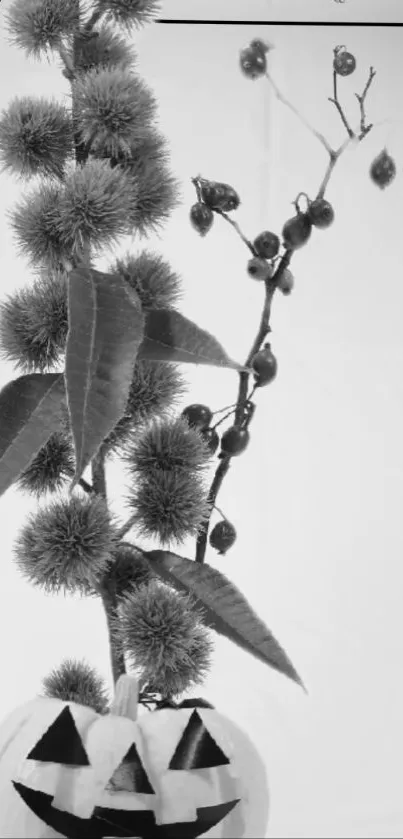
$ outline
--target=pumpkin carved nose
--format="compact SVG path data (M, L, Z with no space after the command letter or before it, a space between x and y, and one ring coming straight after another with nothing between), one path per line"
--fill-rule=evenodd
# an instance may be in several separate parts
M113 792L118 791L137 793L156 794L152 786L134 743L133 743L119 767L115 771L106 786L105 790Z

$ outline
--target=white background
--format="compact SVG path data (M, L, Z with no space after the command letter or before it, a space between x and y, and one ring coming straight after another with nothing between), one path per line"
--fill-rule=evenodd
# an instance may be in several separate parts
M371 63L378 72L368 98L368 114L378 124L361 146L343 155L327 192L337 216L332 229L316 232L292 262L297 285L291 297L274 297L272 345L280 366L276 382L260 392L250 448L231 468L218 502L239 530L236 546L224 559L209 551L207 560L232 578L285 647L309 689L308 698L290 682L221 639L217 641L214 667L202 693L247 730L266 760L272 801L268 837L399 837L403 836L402 773L403 634L402 597L403 401L403 283L401 263L403 180L401 176L383 193L368 179L369 164L386 143L402 169L402 29L343 27L348 20L398 20L402 4L290 0L270 3L248 1L248 15L276 19L341 21L337 27L281 26L151 26L136 37L140 70L158 96L162 128L170 140L173 168L183 184L183 204L173 215L160 238L151 242L183 277L183 313L214 333L232 356L243 361L253 339L260 314L262 289L245 275L248 252L229 225L217 218L210 235L201 240L189 225L188 214L195 197L190 178L195 174L232 183L242 197L236 220L251 238L267 227L278 232L293 210L291 203L301 189L314 195L327 163L326 152L292 114L273 98L267 81L249 82L238 70L238 52L253 37L265 37L275 44L269 68L284 93L336 147L346 135L334 107L330 104L332 48L345 43L357 57L357 73L339 84L352 124L358 122L354 92L362 90ZM39 691L42 678L66 656L84 657L110 681L106 631L100 604L71 597L47 597L20 578L12 559L12 544L29 511L38 508L34 501L11 488L0 501L2 552L0 568L1 716ZM13 95L54 95L63 100L69 89L56 64L35 63L7 44L0 16L0 107L6 107ZM5 214L22 192L17 180L1 175L0 226L2 295L31 281L28 267L17 255ZM185 402L208 402L214 410L235 400L238 380L234 372L187 368L189 391ZM166 0L162 17L205 16L244 18L244 4L201 3ZM108 486L114 510L125 520L122 496L124 477L119 463L110 469ZM16 375L10 364L0 364L0 387Z

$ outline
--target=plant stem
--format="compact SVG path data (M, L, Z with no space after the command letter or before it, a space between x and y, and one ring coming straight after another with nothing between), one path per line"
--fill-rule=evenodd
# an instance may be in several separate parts
M75 78L75 71L74 64L65 46L61 43L59 47L59 54L62 61L64 65L64 69L63 73L67 79L71 82L73 82Z
M117 604L116 591L109 580L99 592L104 607L107 624L111 665L114 684L116 684L120 676L126 673L124 654L118 647L114 637L113 626L113 620L116 612ZM102 445L91 463L92 486L83 478L78 482L86 492L99 495L107 501L105 465L105 451ZM73 51L74 61L72 61L64 47L60 48L60 55L65 65L67 78L72 82L74 81L77 50L77 40L75 36L73 44ZM82 143L79 131L75 131L74 136L76 165L83 165L89 157L89 147ZM90 30L100 17L100 13L94 12L87 24L86 31ZM77 109L73 91L72 106L73 123L77 123ZM86 241L83 248L84 256L89 262L90 256L90 245Z
M126 534L134 525L138 519L138 513L133 513L132 515L123 526L119 529L117 534L120 540L121 539L126 535Z
M278 100L280 101L294 113L302 123L318 140L330 154L331 150L331 147L325 137L312 126L295 106L283 95L270 75L268 71L266 71L265 75L271 85Z
M91 31L94 27L99 21L102 16L102 12L95 10L83 28L86 33L90 33Z
M88 493L90 494L94 493L94 489L84 478L80 478L79 482L78 482L81 487Z
M330 178L337 163L341 155L344 151L346 147L350 144L355 137L354 133L352 137L349 135L343 143L338 150L332 152L326 171L316 195L316 199L323 198L329 182Z
M373 126L372 124L366 126L365 102L370 86L376 73L376 72L372 66L370 68L369 77L365 86L362 95L355 94L360 106L360 113L361 117L360 124L360 135L359 140L363 139Z
M219 210L215 210L215 212L222 216L236 231L243 242L248 248L251 251L252 255L256 257L257 255L256 251L253 245L247 238L243 233L239 226L237 222L229 216L226 212Z
M355 135L348 122L338 98L337 85L337 73L334 69L333 74L333 98L329 96L329 101L334 104L340 116L344 126L345 127L349 137L353 138Z
M283 95L267 71L266 75L274 90L276 97L292 111L325 148L329 156L329 162L316 197L320 198L324 196L329 181L338 160L348 145L354 140L361 141L371 129L372 125L365 126L366 116L364 106L366 97L375 72L371 66L369 77L361 96L356 94L360 106L361 122L357 133L351 129L338 99L336 73L333 74L333 82L334 98L330 100L334 103L341 117L348 135L346 139L337 150L334 150L323 135L319 133ZM266 284L266 291L263 309L257 334L244 365L246 369L250 369L253 357L259 350L264 340L270 332L271 303L281 275L288 268L293 254L293 250L285 250L274 275ZM208 495L208 501L210 508L210 513L216 506L216 500L224 479L230 468L232 456L222 453L219 455L220 461L215 473ZM234 423L235 427L241 428L245 415L245 406L248 396L249 372L240 372L239 377L239 384ZM195 562L204 563L210 520L210 516L200 530L197 538ZM254 252L253 246L234 221L224 212L219 213L231 224L247 247ZM297 199L304 194L300 192ZM192 179L195 184L197 179Z
M257 334L244 366L250 368L251 361L270 331L269 323L272 299L275 291L278 278L288 265L290 261L292 252L286 251L280 262L274 277L265 285L265 300ZM230 468L232 456L224 454L221 458L212 482L207 499L211 510L216 506L215 502L224 479ZM238 395L236 406L234 426L240 427L244 417L244 407L248 397L249 372L240 372L240 377ZM204 563L209 525L208 519L199 532L197 540L195 562Z
M120 676L126 673L126 669L124 655L117 645L114 637L113 624L113 620L116 612L117 602L115 592L104 589L101 594L101 596L104 607L106 617L109 641L111 667L114 683L115 685Z
M102 445L97 454L92 461L91 466L93 485L93 491L104 498L106 500L107 496L106 487L105 462L105 452Z

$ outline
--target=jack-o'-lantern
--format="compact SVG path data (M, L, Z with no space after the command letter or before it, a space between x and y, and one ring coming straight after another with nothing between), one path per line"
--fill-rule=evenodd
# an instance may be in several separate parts
M2 839L56 837L75 839L104 839L108 837L136 837L140 839L172 839L264 837L268 815L268 792L264 764L248 737L231 721L211 708L193 703L175 709L168 707L138 714L138 684L133 676L122 676L117 683L115 697L110 713L102 715L85 706L52 698L36 698L11 714L0 728L0 835Z

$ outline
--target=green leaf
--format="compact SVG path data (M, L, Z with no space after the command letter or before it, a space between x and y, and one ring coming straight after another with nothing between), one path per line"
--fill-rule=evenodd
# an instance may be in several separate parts
M152 570L158 574L164 581L175 587L178 591L192 594L205 613L204 622L218 633L224 636L255 657L296 682L305 689L303 683L287 655L267 627L254 611L246 599L233 583L226 578L222 573L205 563L198 563L167 551L152 550L143 553Z
M243 366L230 359L216 338L174 309L156 309L146 311L146 320L144 330L144 339L139 349L138 358L159 361L199 364L230 368L239 371L245 370Z
M70 490L74 487L105 439L124 413L126 406L138 348L143 336L144 318L138 296L122 277L97 271L84 263L70 273L68 294L69 320L69 331L67 339L65 372L67 396L70 419L76 453L76 470Z
M36 373L22 376L6 385L0 392L0 496L6 491L29 465L38 452L47 442L50 436L61 427L62 412L65 405L65 388L63 374L42 374Z

